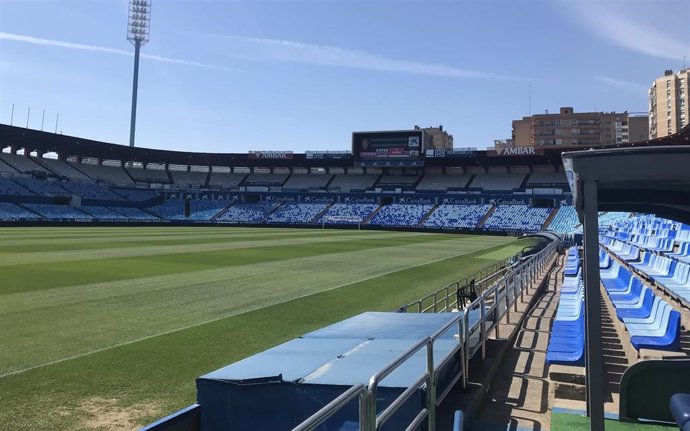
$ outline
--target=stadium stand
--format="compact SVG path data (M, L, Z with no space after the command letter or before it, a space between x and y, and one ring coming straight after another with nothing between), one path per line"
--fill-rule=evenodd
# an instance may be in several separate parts
M23 173L29 173L38 172L46 174L52 174L47 169L37 163L29 157L14 154L4 153L0 153L0 159L5 163L13 168L17 171Z
M330 191L337 191L346 192L358 190L364 190L372 188L376 182L379 176L378 175L360 174L337 174L327 188Z
M286 181L289 174L271 173L251 173L244 181L244 185L257 185L274 186L278 186L282 185Z
M492 214L487 220L484 225L484 229L510 230L532 232L541 230L542 227L551 211L551 208L533 208L526 205L498 205Z
M573 247L567 250L562 282L560 288L557 312L552 325L547 351L546 361L550 364L573 365L584 365L584 355L585 326L584 317L584 293L579 254L577 248Z
M37 214L27 210L24 208L18 205L10 203L0 203L0 220L31 220L38 219L43 218Z
M553 186L568 187L568 182L565 173L561 172L557 173L546 173L539 172L530 174L526 186Z
M161 220L159 218L141 209L133 207L109 207L109 209L125 216L129 219L135 221L144 221L148 222L159 221Z
M43 158L39 161L58 176L71 179L86 181L92 180L88 176L74 168L73 166L63 161L55 159Z
M218 200L203 200L195 199L190 201L190 219L197 221L207 221L212 219L227 207L233 203L233 202Z
M149 208L146 210L163 219L166 220L186 220L187 218L185 215L185 202L182 200L169 200L161 204Z
M391 204L380 207L380 209L369 222L370 225L393 226L415 226L419 224L423 218L434 206L430 204Z
M89 220L93 217L75 208L65 205L43 204L38 204L28 203L23 205L34 212L48 219L55 220Z
M329 203L285 203L269 216L268 223L276 223L303 224L310 223L331 204Z
M130 175L136 182L155 183L170 183L170 178L169 180L168 174L165 169L140 168L134 167L127 167L126 170Z
M238 223L257 224L265 221L269 213L275 209L280 204L272 202L262 202L253 204L243 203L237 203L231 206L217 217L216 222Z
M7 164L1 159L0 160L0 174L17 174L17 172L14 168Z
M17 182L13 181L9 178L4 177L0 177L0 195L13 196L30 196L34 194L31 191L19 185Z
M106 207L98 206L80 206L78 209L90 215L94 218L99 220L112 221L125 221L130 219L128 217Z
M154 198L159 197L159 192L154 190L149 189L135 188L112 188L111 191L120 196L130 201L134 201L141 202L149 200Z
M345 224L362 223L378 208L378 204L352 203L335 203L328 210L319 220L320 223L333 224Z
M121 166L100 165L84 163L70 163L70 165L94 179L112 184L121 185L129 185L133 184L133 180L125 171Z
M407 188L413 186L417 183L419 179L418 175L387 174L386 174L381 176L377 184L379 186L388 188L393 187L398 187Z
M563 205L558 211L548 228L550 230L560 233L568 233L573 232L580 223L575 209L571 206Z
M444 175L438 174L426 174L422 178L415 189L419 191L446 191L463 190L466 188L467 184L472 177L471 175L452 175L448 174Z
M333 177L333 175L327 174L293 174L288 179L283 186L283 190L301 190L305 191L312 190L324 190Z
M520 188L526 176L525 174L508 174L488 173L486 174L477 174L469 185L469 189L480 189L488 191L511 191Z
M71 181L69 182L65 182L61 184L63 188L72 194L76 195L84 199L105 200L111 200L120 201L127 200L123 197L114 193L104 186L99 185L95 183L79 181Z
M238 187L247 176L247 174L240 173L236 173L222 172L213 171L209 179L208 185L228 189Z
M208 172L191 171L183 170L171 170L169 171L176 186L183 188L200 188L206 186L207 176L208 178Z
M22 187L39 196L58 197L68 197L72 194L60 186L64 183L60 183L52 181L24 178L14 178L13 180Z
M445 204L440 206L424 221L423 225L427 227L450 229L458 228L467 229L471 229L475 228L482 218L483 218L492 206L488 204L472 205L449 205Z

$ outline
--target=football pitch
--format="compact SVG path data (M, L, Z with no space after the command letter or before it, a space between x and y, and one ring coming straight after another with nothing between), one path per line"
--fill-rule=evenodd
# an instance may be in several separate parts
M530 241L494 236L343 230L206 227L65 227L57 228L0 228L0 429L21 430L99 429L106 430L133 429L194 402L194 378L320 327L364 311L375 310L389 311L518 252Z

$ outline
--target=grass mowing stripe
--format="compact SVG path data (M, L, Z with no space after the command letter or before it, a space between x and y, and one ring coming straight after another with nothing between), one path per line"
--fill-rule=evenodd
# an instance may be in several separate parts
M333 237L326 235L320 238L307 238L299 237L295 238L241 241L231 243L161 246L126 247L114 249L86 250L77 250L61 252L45 252L21 253L11 255L0 261L0 267L22 264L34 264L50 262L60 262L74 260L88 260L123 257L146 256L161 254L185 254L191 252L225 250L241 248L262 247L271 247L277 245L295 245L313 242L348 241L360 238L360 234L356 233L351 235ZM367 236L371 238L382 238L410 235L403 233L393 234L385 232Z
M262 298L263 304L270 304L389 273L486 248L488 244L470 244L461 238L443 241L388 247L383 257L380 249L371 249L207 270L189 273L58 289L40 295L30 292L4 296L0 308L0 327L13 328L0 334L0 345L7 346L0 354L0 373L5 373L166 331L182 326L239 313L255 307L257 298ZM494 244L509 241L506 237L493 237Z
M145 424L193 401L194 397L194 379L202 374L320 327L366 310L388 310L420 297L441 286L470 274L490 264L488 260L474 258L485 251L480 250L474 253L397 272L384 276L252 311L204 325L135 343L9 377L0 380L0 422L9 429L20 431L27 430L85 429L92 413L83 409L84 402L100 399L115 399L117 405L108 407L116 411L126 411L127 406L150 406L143 414L130 414L137 424Z
M300 257L305 257L323 253L331 253L432 241L458 239L451 235L424 236L410 235L403 237L388 238L384 241L364 236L360 239L345 242L292 245L273 247L268 251L263 248L251 248L169 255L159 255L142 257L92 260L88 262L74 261L33 265L16 265L3 269L3 282L0 286L0 298L5 294L53 289L62 287L111 281L124 280L161 275L169 275L200 270Z
M155 235L143 235L135 231L130 234L122 234L110 236L101 235L79 236L70 236L38 238L33 237L30 239L24 238L4 240L0 238L0 250L7 248L14 248L8 251L18 252L17 247L42 246L35 249L37 250L49 246L55 247L65 245L98 244L103 245L106 238L109 245L116 243L147 243L151 242L191 240L195 241L209 239L227 240L256 237L259 233L253 233L218 230L214 232L195 233L191 231L168 232ZM261 235L268 238L292 237L297 236L301 237L323 235L321 231L312 229L305 232L300 231L294 232L289 230L278 232L273 232L269 235ZM332 236L352 234L352 231L340 231Z

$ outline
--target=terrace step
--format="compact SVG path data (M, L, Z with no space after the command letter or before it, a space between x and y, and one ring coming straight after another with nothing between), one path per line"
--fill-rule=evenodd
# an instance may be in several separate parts
M558 213L559 209L557 208L553 208L551 212L545 221L541 228L544 230L548 228Z

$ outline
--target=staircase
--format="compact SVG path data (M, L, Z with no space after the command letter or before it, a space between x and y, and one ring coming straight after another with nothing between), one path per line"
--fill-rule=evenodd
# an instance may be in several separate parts
M542 230L546 230L551 224L553 220L556 216L559 210L558 208L553 208L551 212L545 221L541 228Z
M368 217L363 220L361 224L368 224L375 216L375 215L385 206L381 205L375 209Z
M423 226L424 224L427 220L436 210L436 209L440 206L436 204L430 209L428 213L424 215L418 224L418 226Z
M221 210L209 220L212 222L214 222L229 210L229 208L233 206L237 201L231 201L226 207Z
M334 204L336 202L331 202L327 207L316 215L310 222L311 223L317 223L329 210Z
M476 228L479 229L483 228L487 220L489 219L496 209L496 205L494 203L477 225Z

